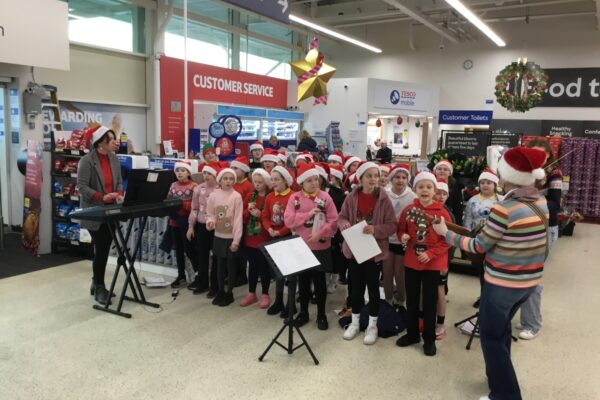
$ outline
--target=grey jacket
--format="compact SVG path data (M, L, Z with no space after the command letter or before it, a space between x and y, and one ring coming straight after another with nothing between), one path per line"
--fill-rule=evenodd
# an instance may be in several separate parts
M91 199L97 191L104 195L105 194L104 185L104 180L98 155L96 150L91 150L88 154L81 158L78 165L77 175L78 173L77 184L80 195L80 207L85 208L104 204L102 200L95 201ZM117 192L123 190L120 162L115 154L112 152L108 154L113 178L113 192ZM101 223L89 221L80 221L81 227L94 231L100 228Z

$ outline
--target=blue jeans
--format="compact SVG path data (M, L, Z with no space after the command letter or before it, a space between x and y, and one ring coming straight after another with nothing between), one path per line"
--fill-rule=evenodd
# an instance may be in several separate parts
M485 282L482 291L479 311L480 337L486 368L486 373L490 390L489 399L494 400L522 400L518 382L512 362L510 353L511 347L511 321L517 310L527 299L535 289L535 287L521 289L507 288Z

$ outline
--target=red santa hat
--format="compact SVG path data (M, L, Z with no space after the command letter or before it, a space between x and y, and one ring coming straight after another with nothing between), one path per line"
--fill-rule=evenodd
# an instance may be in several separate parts
M278 155L279 160L285 164L287 161L287 155L285 153L279 152Z
M335 177L342 181L344 180L344 176L343 167L342 165L331 165L329 166L330 170L330 175Z
M230 173L232 174L234 178L234 182L236 182L236 174L234 170L228 167L227 168L223 168L218 172L217 177L217 182L220 182L223 177L226 173Z
M543 166L546 160L546 153L541 150L519 146L510 149L504 153L498 164L498 175L505 181L521 186L532 186L536 180L544 179L545 173Z
M361 161L362 160L358 157L354 156L350 156L345 160L344 165L344 170L347 171L348 171L350 165L356 162L360 163Z
M205 172L209 173L215 177L216 178L221 169L219 163L212 163L208 164L205 164L203 167L201 172Z
M98 127L90 128L85 134L85 136L90 138L90 146L88 147L93 147L93 145L103 137L108 131L112 131L112 130L104 126L96 126Z
M342 164L344 163L343 159L343 155L338 152L333 152L335 153L330 154L328 158L328 162L336 162L340 164Z
M259 141L255 141L255 142L251 144L249 148L250 150L251 151L260 149L258 150L264 150L264 148L261 142Z
M264 153L260 160L260 162L270 161L276 164L279 160L277 151L272 149L267 149Z
M295 161L295 165L297 166L299 161L303 161L307 163L311 163L313 162L313 158L312 154L307 151L300 152L302 153L297 154Z
M287 183L289 187L293 184L295 176L294 172L289 169L285 168L282 166L277 166L273 168L272 173L274 172L278 172L284 179Z
M478 179L478 182L482 180L487 180L492 182L496 184L496 186L499 182L499 179L497 175L490 169L485 169L480 175Z
M248 173L250 170L248 159L243 156L237 156L231 163L231 167L233 167L237 168L241 170L245 173Z
M432 181L435 187L437 187L437 179L434 174L428 171L422 171L416 174L413 184L415 188L419 182L423 181L428 180Z
M320 175L326 180L328 180L329 179L330 169L329 165L327 163L321 162L317 162L319 163L315 163L316 167L319 172Z
M364 161L366 162L361 162L358 168L355 173L356 178L359 182L362 177L363 174L369 169L374 168L378 170L379 172L379 167L376 163L369 161Z
M271 175L265 169L261 168L258 168L253 171L252 176L253 182L255 176L262 176L264 180L266 185L270 188L272 187Z
M385 173L389 175L391 168L392 167L388 164L380 164L379 167L380 171Z
M434 167L433 169L434 173L438 167L443 165L449 168L450 172L450 174L453 174L453 168L452 164L449 160L445 159L444 159L437 162Z
M401 172L405 172L410 179L410 166L406 164L398 164L393 166L388 175L390 180L398 173Z
M307 163L309 164L304 164L299 166L298 170L298 174L296 180L299 185L300 185L307 179L314 176L319 176L319 172L316 167L317 166L313 163Z
M446 191L444 192L449 193L449 189L448 185L445 180L441 179L437 179L436 185L436 189Z
M187 161L182 160L178 160L174 165L174 171L175 171L179 168L183 168L187 170L191 176L192 172L191 163Z

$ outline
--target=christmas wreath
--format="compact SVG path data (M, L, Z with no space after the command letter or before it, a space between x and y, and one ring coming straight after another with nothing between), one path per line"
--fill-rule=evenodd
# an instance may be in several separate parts
M525 112L534 107L540 102L547 85L548 78L544 71L539 65L532 62L527 62L527 59L520 60L512 63L499 72L496 78L495 94L498 103L510 111Z

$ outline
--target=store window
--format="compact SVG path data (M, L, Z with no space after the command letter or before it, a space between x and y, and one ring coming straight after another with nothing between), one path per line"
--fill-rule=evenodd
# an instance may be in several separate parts
M246 71L252 73L289 80L291 76L291 69L289 64L292 54L291 50L253 39L245 37L240 37L240 70Z
M127 1L113 0L69 0L68 4L69 10L69 37L70 41L131 52L145 53L145 8L131 4Z

